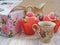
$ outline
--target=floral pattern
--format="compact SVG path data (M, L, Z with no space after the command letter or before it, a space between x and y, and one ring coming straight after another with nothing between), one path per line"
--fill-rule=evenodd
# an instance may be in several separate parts
M7 35L8 33L9 35L9 29L7 25L2 25L2 32Z
M2 32L1 34L5 34L5 35L8 35L9 37L12 37L14 34L18 33L20 31L20 27L19 27L19 30L16 27L18 27L19 24L18 25L16 25L17 23L16 23L20 17L18 17L18 16L22 16L20 15L20 12L18 13L17 11L15 11L17 13L17 17L16 14L14 12L12 12L13 14L12 15L10 14L8 16L5 16L5 15L2 16L2 15L0 16L0 32ZM15 18L13 18L13 15L16 16ZM20 11L20 10L19 10ZM22 17L21 18L22 18ZM15 20L16 19L16 20Z
M2 33L5 34L9 36L10 37L14 36L13 35L13 30L11 30L14 26L15 28L15 25L16 21L15 21L9 17L8 16L8 20L6 17L2 17L2 22L1 20L2 27L0 28L0 32L4 32ZM15 31L16 31L16 30L15 29Z

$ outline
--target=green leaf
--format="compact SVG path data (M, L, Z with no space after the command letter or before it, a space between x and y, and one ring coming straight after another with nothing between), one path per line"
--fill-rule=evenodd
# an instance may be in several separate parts
M9 37L12 37L13 36L13 32L14 31L10 30L10 34Z
M3 24L7 24L6 23L3 18L1 23Z
M8 18L10 18L12 17L8 15Z
M16 21L14 21L13 24L15 26Z
M0 30L1 32L1 27Z
M14 35L12 35L10 33L9 38L10 38Z
M10 30L10 34L13 34L13 32L14 31Z

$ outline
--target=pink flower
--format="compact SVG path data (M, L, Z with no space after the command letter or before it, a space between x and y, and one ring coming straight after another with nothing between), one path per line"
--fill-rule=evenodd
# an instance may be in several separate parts
M2 25L2 31L3 33L8 35L9 33L9 29L7 25Z
M1 19L5 21L6 22L8 18L6 17L8 16L1 16Z
M31 12L27 12L27 16L30 17L34 16L35 14Z

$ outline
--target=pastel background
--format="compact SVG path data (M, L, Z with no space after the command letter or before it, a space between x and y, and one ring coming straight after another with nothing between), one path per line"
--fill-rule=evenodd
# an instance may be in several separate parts
M25 5L23 6L31 5L39 7L40 4L45 2L46 4L44 8L44 14L47 14L51 12L52 11L53 11L59 15L60 15L60 0L23 0L23 2L19 5Z

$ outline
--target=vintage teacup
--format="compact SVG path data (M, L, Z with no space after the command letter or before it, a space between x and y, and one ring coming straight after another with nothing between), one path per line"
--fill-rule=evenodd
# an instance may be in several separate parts
M50 42L51 38L53 37L54 31L55 23L48 21L41 21L37 24L32 25L32 28L35 32L35 34L38 38L39 36L39 39L43 42L47 43ZM37 28L37 29L34 27L35 25Z

